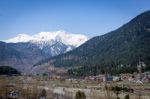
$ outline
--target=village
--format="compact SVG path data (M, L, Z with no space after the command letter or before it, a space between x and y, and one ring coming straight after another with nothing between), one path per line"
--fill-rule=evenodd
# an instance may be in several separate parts
M110 74L101 74L94 76L83 77L76 79L78 78L70 78L66 76L61 76L55 75L51 76L45 75L41 76L41 75L32 76L34 75L8 76L0 76L0 95L1 99L76 99L76 94L79 90L80 91L84 93L86 98L84 99L116 99L117 96L121 99L125 99L123 98L127 96L125 95L129 95L131 97L128 99L149 99L150 97L150 72L145 72L143 73L132 73L134 74L127 73L121 74L118 76L114 76ZM118 90L116 95L116 89L114 88L121 88Z
M85 77L85 80L94 80L100 82L112 82L125 81L137 83L141 84L145 83L149 83L150 81L150 72L147 72L143 73L132 73L134 74L127 73L121 74L118 76L114 76L110 74L102 75L102 74L95 76L93 76Z
M139 61L139 63L137 67L138 71L138 72L131 73L127 73L115 74L115 75L108 73L98 74L94 76L93 75L82 77L73 77L67 74L66 70L64 69L53 68L51 67L47 70L51 70L49 71L44 73L38 74L29 74L23 73L20 75L1 75L0 78L0 99L117 99L150 99L150 71L147 71L143 72L141 67L144 66L142 62Z

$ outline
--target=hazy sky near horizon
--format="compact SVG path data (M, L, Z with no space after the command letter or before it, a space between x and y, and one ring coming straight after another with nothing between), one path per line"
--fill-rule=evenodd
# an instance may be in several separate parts
M41 32L55 31L59 30L63 30L70 33L79 33L84 34L90 37L101 35L118 28L119 27L129 21L136 16L141 13L145 11L150 10L150 0L0 0L0 40L4 40L15 36L18 34L23 33L31 35Z

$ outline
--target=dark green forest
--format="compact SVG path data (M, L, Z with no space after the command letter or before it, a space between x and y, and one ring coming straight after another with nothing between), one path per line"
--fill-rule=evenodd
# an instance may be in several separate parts
M9 66L0 66L0 75L20 75L20 72L17 70Z
M67 53L51 58L47 59L36 64L35 66L38 65L49 62L51 66L52 65L53 65L57 67L63 67L70 68L68 72L71 74L76 75L80 75L84 76L89 75L96 75L96 74L105 72L118 74L128 72L132 73L133 72L137 72L137 66L139 62L139 59L143 62L145 63L144 71L146 71L150 70L150 52L149 54L150 48L150 10L139 15L126 24L115 30L101 36L94 37L82 45L75 49Z

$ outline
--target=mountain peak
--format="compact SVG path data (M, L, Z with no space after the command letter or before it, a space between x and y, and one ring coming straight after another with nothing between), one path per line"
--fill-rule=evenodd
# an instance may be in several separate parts
M39 42L50 42L52 41L61 42L66 45L74 46L76 47L80 45L89 39L88 38L88 37L84 35L80 34L76 34L68 33L62 30L58 30L60 31L48 32L41 32L37 34L33 35L22 34L18 34L16 37L12 38L9 39L4 42L11 43L26 42L38 43Z
M4 42L11 43L23 42L27 42L31 40L32 38L32 37L26 34L19 34L15 37L7 40Z

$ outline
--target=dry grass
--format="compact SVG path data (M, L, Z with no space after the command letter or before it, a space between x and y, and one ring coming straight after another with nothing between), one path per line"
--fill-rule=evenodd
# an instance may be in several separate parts
M17 99L39 99L42 90L45 89L46 89L47 97L47 99L54 99L54 97L58 97L62 99L74 99L75 93L79 90L85 92L86 98L87 99L116 99L117 97L117 95L112 91L110 87L113 86L119 86L123 85L131 87L135 89L136 90L134 93L124 92L120 92L118 96L121 98L119 99L124 99L125 95L129 94L130 98L131 99L150 99L150 94L148 93L143 94L144 92L144 88L150 88L150 84L139 85L134 83L130 83L124 82L114 83L108 84L108 88L106 90L104 84L97 84L99 83L92 81L86 82L80 81L82 82L74 83L69 81L61 80L53 80L47 79L46 81L40 78L32 77L35 79L33 79L30 77L14 77L0 76L0 99L8 99L8 95L7 94L12 90L18 90L19 92L19 98ZM61 95L58 93L54 93L54 89L60 87L65 89L61 90L66 94Z

